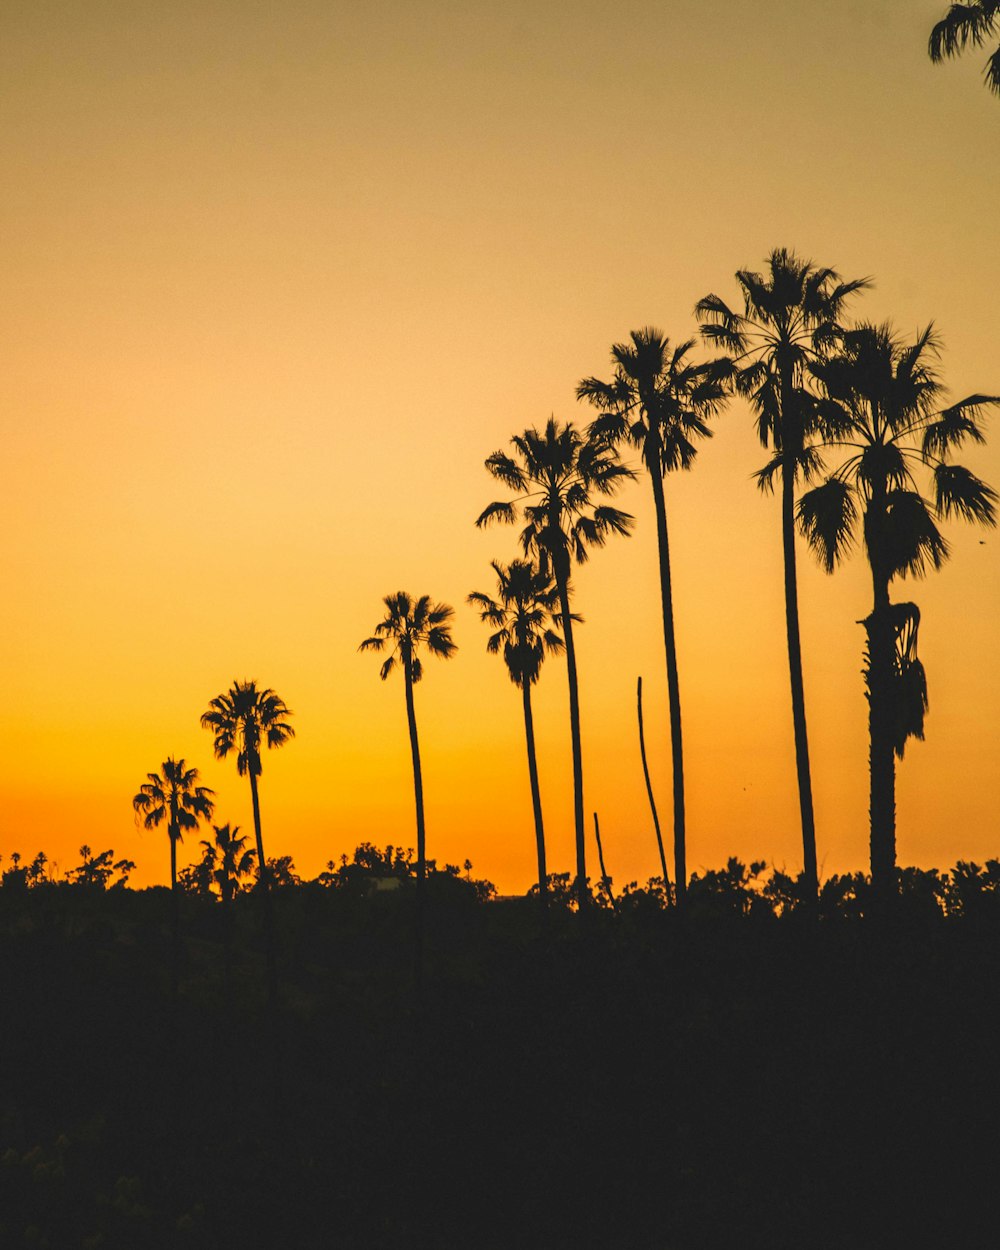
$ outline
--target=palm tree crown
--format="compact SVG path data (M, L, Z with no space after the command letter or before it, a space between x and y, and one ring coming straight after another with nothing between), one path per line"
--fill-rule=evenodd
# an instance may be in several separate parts
M671 470L691 468L697 449L693 440L712 436L706 420L717 413L725 401L725 391L714 364L696 364L688 358L695 341L691 339L672 348L668 338L653 327L631 332L631 343L612 345L614 376L610 383L587 377L578 384L577 396L590 402L603 414L592 424L591 431L615 443L628 441L642 452L642 459L650 474L664 475Z
M491 565L497 577L497 600L477 591L468 595L468 602L480 609L481 620L495 628L486 645L490 654L502 652L511 681L519 687L536 683L546 652L561 652L564 646L562 638L547 624L558 611L558 590L550 576L541 572L529 561L513 561L508 566L492 560Z
M996 492L965 468L950 461L950 454L966 442L984 442L980 418L984 408L1000 400L977 393L939 411L943 389L933 363L940 343L930 326L911 344L901 342L888 325L863 324L843 334L841 353L812 367L829 398L822 408L831 446L842 448L848 455L832 476L799 500L798 517L801 529L829 572L854 544L860 518L862 538L871 569L888 580L907 575L921 576L931 567L940 568L949 550L936 522L952 516L990 526L995 524ZM923 494L915 474L922 469L930 473L932 498Z
M255 857L253 851L247 848L248 837L239 835L239 827L227 824L213 827L214 841L202 840L203 862L213 882L218 885L223 903L228 903L239 889L241 880L252 872Z
M238 775L258 776L262 773L261 744L277 749L293 738L296 730L287 722L291 712L281 698L271 689L258 690L254 681L235 681L229 691L211 700L209 708L201 717L201 725L214 732L214 751L216 758L223 759L236 749Z
M183 758L176 760L171 756L161 765L161 773L147 773L148 780L141 785L132 802L136 815L142 817L144 829L154 829L166 819L168 835L172 843L183 840L183 830L195 830L200 820L211 818L214 805L212 789L197 784L199 773L196 768L188 768Z
M936 63L961 53L969 46L978 48L1000 33L1000 0L972 0L967 3L952 3L945 15L932 29L929 39L928 50L931 60ZM986 60L984 72L985 83L993 94L1000 95L1000 45Z
M497 451L486 460L486 467L495 478L520 495L525 525L520 537L524 553L536 552L541 572L568 577L572 559L582 564L588 557L588 546L603 546L610 533L628 534L634 517L608 505L592 505L592 494L610 496L634 473L620 462L611 445L604 439L586 437L570 423L560 425L551 417L542 432L533 427L510 439L519 458ZM493 521L517 522L517 502L493 502L482 512L475 523L480 527Z
M422 665L417 652L423 645L432 654L445 659L450 657L458 647L451 638L449 623L454 614L452 607L442 603L432 604L429 596L424 595L414 601L407 592L399 591L384 598L386 616L375 627L372 635L360 644L359 650L381 652L391 643L391 651L379 670L382 680L386 680L399 660L410 681L417 682L422 678Z

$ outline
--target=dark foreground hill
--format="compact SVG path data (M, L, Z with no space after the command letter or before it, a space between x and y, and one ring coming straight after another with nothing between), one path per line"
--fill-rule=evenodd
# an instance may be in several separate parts
M277 894L278 1005L268 1008L255 899L239 898L228 979L221 907L185 898L180 994L171 996L168 892L55 889L0 899L0 1103L0 1246L126 1248L431 1247L814 1247L818 1248L985 1247L998 1243L1000 924L920 915L878 930L858 919L695 916L686 924L653 907L583 919L559 908L543 934L531 900L485 903L457 889L431 902L423 996L413 990L410 896L404 891L362 898L307 887Z

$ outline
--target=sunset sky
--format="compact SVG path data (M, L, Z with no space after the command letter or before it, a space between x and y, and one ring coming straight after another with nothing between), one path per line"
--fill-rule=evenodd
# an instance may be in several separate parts
M133 885L168 879L167 836L136 830L130 797L168 754L185 757L217 792L216 820L252 828L248 787L198 724L209 699L244 677L275 688L293 710L297 739L265 758L261 790L265 847L311 877L362 839L413 846L413 798L401 679L379 682L377 657L356 653L397 588L455 605L455 659L428 663L418 694L431 857L472 864L507 893L532 884L534 847L520 701L465 595L494 587L488 561L516 554L515 531L473 527L498 490L482 461L528 424L592 417L573 398L580 377L608 375L610 344L651 323L677 341L696 334L693 304L710 290L735 301L734 274L781 246L876 285L852 310L911 334L933 319L943 338L942 374L953 396L1000 391L1000 253L996 238L1000 103L981 86L981 52L932 67L925 41L946 0L762 0L757 4L667 0L399 3L35 0L5 5L0 23L0 143L6 177L0 212L5 297L0 304L4 619L0 716L0 849L74 864L82 842L138 861ZM688 788L688 864L694 872L738 854L799 870L801 857L784 631L778 501L758 494L750 476L765 458L741 400L721 416L692 473L667 480ZM926 742L911 742L898 772L899 860L929 866L999 855L1000 535L950 525L953 558L941 573L893 592L918 601L930 699ZM641 479L617 501L637 517L635 536L598 551L577 579L586 812L599 811L608 869L618 884L659 871L638 756L634 683L644 676L648 751L665 831L670 829L669 740L651 499ZM821 875L867 867L867 732L860 659L871 590L861 555L831 578L800 548L800 604ZM552 871L572 868L572 800L565 665L548 661L536 696L539 761ZM962 459L995 486L1000 483L1000 412L987 445ZM197 835L181 847L181 864L196 858Z

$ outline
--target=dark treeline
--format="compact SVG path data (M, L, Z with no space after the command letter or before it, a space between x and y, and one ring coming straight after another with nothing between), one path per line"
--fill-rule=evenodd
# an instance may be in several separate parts
M496 899L470 866L425 866L425 970L418 996L410 957L418 877L412 852L364 844L310 882L276 871L270 891L279 993L271 999L264 915L254 890L206 889L191 880L179 894L181 958L175 991L172 892L129 889L118 874L49 882L8 861L0 891L0 986L6 1021L0 1036L0 1244L117 1248L534 1247L894 1247L989 1245L998 1213L993 1132L1000 1103L1000 1077L994 1059L1000 973L1000 863L957 865L950 873L900 871L901 905L890 927L865 918L871 885L864 876L833 878L822 887L823 925L801 908L799 883L756 862L691 876L686 915L666 906L662 882L594 890L594 905L579 913L569 873L551 878L548 909L533 898Z

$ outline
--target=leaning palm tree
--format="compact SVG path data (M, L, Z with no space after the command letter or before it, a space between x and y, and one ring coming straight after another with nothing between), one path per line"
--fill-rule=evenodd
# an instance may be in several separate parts
M694 440L712 435L706 421L720 410L726 399L726 390L711 365L697 364L690 359L693 339L671 348L669 341L658 329L650 327L631 332L631 343L612 345L614 375L610 383L587 377L578 384L577 397L588 400L602 413L590 429L615 443L628 442L639 449L652 486L657 532L662 621L666 660L673 777L674 857L678 907L684 906L686 878L686 833L682 726L664 479L667 472L690 468L698 452Z
M980 48L989 40L1000 37L1000 0L971 0L967 3L952 3L945 15L932 29L929 39L928 49L931 60L936 63L965 51L968 46ZM1000 95L1000 46L988 57L984 70L984 79L988 89L995 95Z
M815 266L782 248L771 252L766 275L743 269L735 274L742 293L742 311L734 311L716 294L707 295L695 306L704 339L725 351L736 392L748 397L757 414L757 429L762 445L774 454L756 477L761 490L773 490L776 477L780 479L786 630L806 894L811 905L817 895L817 856L800 641L795 544L795 488L800 477L807 482L823 467L814 442L823 429L816 417L814 399L807 386L809 364L833 343L848 297L869 285L867 278L843 283L834 270Z
M287 720L291 713L283 700L271 689L258 690L255 681L234 682L229 691L211 700L208 710L201 717L201 725L214 733L214 755L222 760L235 750L238 774L243 777L249 775L257 853L258 883L266 893L268 881L262 839L259 799L257 779L262 773L261 752L262 744L271 749L281 747L293 737L295 732Z
M491 503L476 520L477 527L496 521L517 523L519 502L525 523L520 536L523 552L536 556L540 572L554 576L560 605L559 621L563 631L567 661L574 790L574 818L577 870L576 887L579 906L585 906L587 890L582 759L577 672L570 603L572 562L584 563L590 546L603 546L610 533L628 534L634 517L608 505L594 505L592 495L611 496L633 472L621 464L613 447L603 438L586 437L570 423L560 425L551 417L542 432L533 427L511 439L516 457L497 450L484 463L491 474L519 496L516 500Z
M538 775L530 688L537 682L546 652L560 652L564 646L562 638L551 627L553 613L558 609L558 591L550 574L541 572L535 564L527 561L513 561L507 567L494 560L491 564L497 579L497 599L476 591L468 595L468 602L480 609L481 619L495 629L487 643L487 649L492 655L502 652L510 679L521 690L525 728L530 786L535 827L539 891L543 906L547 902L548 882L543 821Z
M425 829L422 773L414 701L413 686L422 679L423 669L418 653L422 646L431 654L444 659L450 658L458 648L450 634L450 621L454 614L452 607L441 603L433 604L427 594L414 601L407 592L400 591L383 598L387 614L375 627L372 635L360 644L359 651L383 652L389 646L390 652L380 669L380 678L385 681L398 663L402 666L414 782L416 814L418 895L422 895L423 885L426 874Z
M903 343L887 325L864 324L843 334L841 352L812 366L829 399L823 406L831 437L847 456L828 480L802 496L798 509L799 524L828 571L832 571L860 531L872 576L873 607L865 621L867 644L864 670L869 706L871 871L877 898L884 903L894 888L896 867L895 806L895 757L902 758L908 737L923 738L923 719L927 704L925 675L916 652L919 611L913 603L892 603L889 592L893 579L940 568L949 551L937 522L952 517L989 526L995 525L996 493L967 469L950 461L951 452L967 441L983 442L979 415L998 398L977 394L939 411L942 388L934 363L939 344L930 326L911 343Z
M197 768L187 768L185 760L169 757L163 762L160 773L150 772L131 802L137 817L142 817L143 826L148 830L158 827L165 821L170 845L170 871L172 896L177 898L177 843L183 839L183 831L195 830L201 820L210 820L214 807L213 790L197 784L199 775Z

